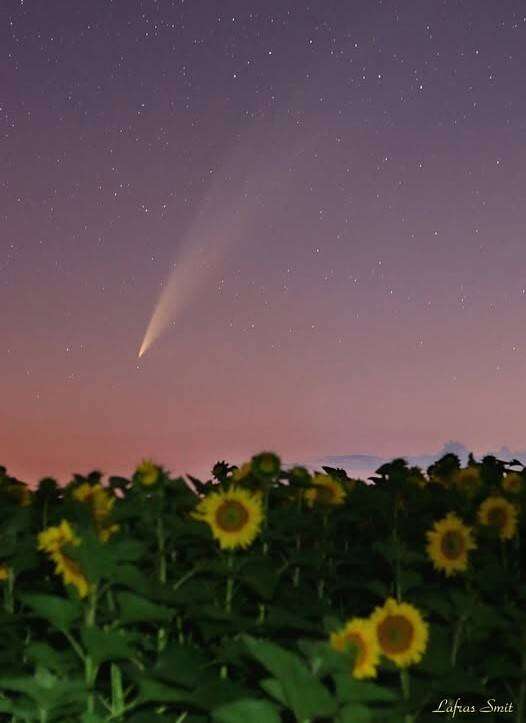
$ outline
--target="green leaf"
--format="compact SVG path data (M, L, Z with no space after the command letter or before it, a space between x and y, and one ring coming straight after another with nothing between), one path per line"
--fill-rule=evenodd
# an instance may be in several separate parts
M279 702L284 706L287 707L287 700L281 684L277 679L273 678L262 679L259 683L261 688L270 696Z
M370 723L373 719L372 711L366 707L362 705L351 704L345 706L340 710L336 719L336 723Z
M58 678L46 670L40 669L36 676L0 677L0 689L22 693L35 701L40 708L49 711L71 703L85 701L86 691L84 681L77 679L63 680Z
M443 625L436 624L430 627L429 643L426 651L419 665L419 669L434 676L441 676L446 674L451 668L450 658L451 654L452 638L452 634L450 628Z
M213 720L219 723L281 723L281 720L278 709L272 704L264 700L248 699L244 699L220 707L212 712Z
M120 610L120 622L124 625L139 622L169 622L175 613L167 607L159 605L133 593L124 591L115 594Z
M297 647L309 658L311 671L318 677L322 678L328 674L336 672L348 673L350 668L349 657L331 648L327 642L322 641L300 640Z
M32 701L24 700L20 700L13 702L6 699L0 699L0 712L9 714L15 718L19 718L24 721L38 720L40 716L38 706Z
M60 674L64 674L74 666L77 660L75 654L71 651L66 650L59 652L48 644L44 642L35 641L28 644L25 649L25 653L28 659L32 661L37 665L44 665L54 672Z
M336 711L337 707L336 702L322 683L310 673L301 661L298 656L268 641L256 639L246 635L242 637L250 653L268 670L276 677L281 684L288 707L292 709L299 720L321 716L332 716Z
M156 677L191 688L197 684L202 674L203 669L208 665L209 661L208 657L199 649L188 645L172 644L165 649L159 656L152 672Z
M168 716L157 712L152 708L143 710L134 714L126 714L126 723L172 723L177 722L178 718L176 718L172 715ZM203 719L191 715L184 718L184 723L208 723L208 719Z
M83 626L81 630L81 635L84 645L96 666L108 660L119 660L131 658L135 653L134 649L130 644L130 637L117 631L105 631L95 627L87 627Z
M152 678L140 677L138 681L139 687L139 703L153 702L166 703L188 702L190 698L188 692L182 689L167 685Z
M289 628L304 632L321 633L320 625L310 621L285 609L273 605L269 611L265 623L266 627L276 629Z
M276 573L276 569L267 559L263 559L249 562L244 568L242 572L241 578L246 585L259 596L265 600L269 600L273 597L279 577Z
M362 585L369 591L382 600L388 597L389 591L389 587L383 582L376 579Z
M421 586L423 583L423 577L418 573L411 570L405 570L400 573L400 583L403 593L406 593L413 588Z
M487 693L487 689L475 675L456 669L454 672L433 682L435 689L440 691L447 690L449 695L461 695L469 693L478 694L482 696Z
M18 595L19 599L34 611L36 615L49 621L53 626L62 631L69 630L75 621L81 616L82 608L81 602L56 596L44 594L31 594L23 593Z
M108 547L114 559L120 562L136 562L142 558L146 551L145 543L129 538L127 539L120 539L113 542L113 540Z
M143 594L149 589L151 585L149 580L139 568L132 564L124 563L117 566L114 571L112 581L115 583L123 585L135 591Z
M197 707L204 710L211 711L220 706L248 697L248 691L240 685L230 680L215 679L196 688L191 698L192 703Z
M398 700L398 695L389 689L368 681L364 681L353 678L348 674L337 673L333 676L336 688L337 699L344 703L380 703L394 702Z

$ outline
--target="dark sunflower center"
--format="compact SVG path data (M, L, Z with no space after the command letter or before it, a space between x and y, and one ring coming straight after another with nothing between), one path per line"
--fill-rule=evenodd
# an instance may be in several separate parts
M270 474L275 471L275 463L274 459L270 456L262 457L259 463L260 470L265 473Z
M333 500L335 495L334 491L332 487L324 486L319 486L317 489L317 500L322 504L331 504Z
M459 558L463 554L465 547L463 536L457 531L448 531L443 536L441 542L441 550L444 556L452 560Z
M498 528L502 528L505 524L507 519L505 511L499 507L494 507L489 511L488 516L488 523L493 526Z
M413 624L405 617L400 615L388 615L378 628L378 640L383 650L387 653L394 654L404 652L410 647L414 634Z
M356 651L355 666L359 666L364 660L365 656L365 647L364 642L362 638L359 634L355 633L351 633L346 636L346 642L350 645L353 652Z
M245 507L239 502L235 500L229 500L222 503L217 510L216 515L216 521L219 527L228 532L237 532L243 528L249 519L249 515Z

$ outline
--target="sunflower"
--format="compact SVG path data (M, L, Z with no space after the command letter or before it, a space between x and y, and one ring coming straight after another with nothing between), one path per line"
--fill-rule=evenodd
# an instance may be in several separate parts
M231 477L231 480L236 483L239 483L245 481L250 478L252 471L252 466L251 462L246 462L239 468L234 471Z
M17 481L16 483L8 485L7 489L7 493L16 501L19 507L26 507L30 505L32 501L32 493L30 489L24 483Z
M429 483L432 484L439 485L447 489L449 488L451 483L449 478L442 474L434 472L429 472Z
M352 672L352 676L358 679L376 677L380 655L380 651L374 628L370 620L359 618L353 618L347 622L340 631L331 633L330 638L330 644L333 649L344 653L350 648L355 650L356 655Z
M466 570L468 562L468 551L477 547L471 535L471 528L464 525L461 519L453 513L449 513L446 517L435 523L433 529L426 533L428 541L427 552L437 570L444 571L447 576Z
M147 486L152 486L159 480L161 473L161 469L149 459L144 459L136 471L137 478L142 485Z
M200 501L192 515L197 520L207 522L211 529L213 536L219 541L221 549L230 549L249 546L259 533L263 517L262 495L258 493L251 494L248 490L240 488L234 488L228 491L211 492Z
M252 457L251 464L253 473L259 478L265 481L272 480L279 474L281 467L281 462L279 457L273 452L263 452Z
M369 618L374 628L381 653L401 667L405 667L413 663L419 662L425 651L428 639L428 626L417 609L408 603L399 603L393 598L388 598L382 607L377 607Z
M320 473L315 473L312 482L311 488L306 490L304 494L308 504L311 508L315 503L325 506L337 506L343 504L345 500L345 491L342 484L332 476Z
M515 494L519 494L523 486L523 478L518 472L512 472L505 475L503 479L501 484L503 490L509 493Z
M293 467L290 471L291 480L300 484L304 484L306 485L311 484L312 480L311 475L307 468L303 466L298 465Z
M478 468L473 466L467 466L469 467L459 469L454 472L452 480L454 486L461 492L470 497L476 494L481 484L481 480Z
M89 591L89 584L80 567L73 559L63 552L63 547L67 545L78 546L81 541L75 534L68 521L63 519L59 526L48 527L38 535L38 549L46 552L55 564L55 574L62 574L63 578L64 584L71 584L76 587L81 598L86 596Z
M9 575L9 568L6 564L2 563L0 565L0 581L4 581L8 579Z
M478 519L480 524L491 527L497 530L501 540L505 540L513 538L517 529L517 517L518 513L515 507L507 500L503 497L499 496L490 496L481 504L478 510Z
M421 488L423 488L427 485L428 481L424 474L423 474L421 470L411 470L408 475L407 479L410 484L415 485Z
M88 483L83 483L73 491L73 497L79 501L88 504L98 533L99 538L102 542L106 542L111 536L111 535L119 530L119 524L109 524L108 518L115 503L115 498L105 489L100 484L92 485Z

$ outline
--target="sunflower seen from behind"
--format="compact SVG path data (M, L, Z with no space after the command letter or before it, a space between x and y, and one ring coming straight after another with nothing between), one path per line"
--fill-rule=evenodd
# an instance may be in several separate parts
M449 513L446 517L435 523L433 529L426 533L427 541L427 552L435 568L449 576L467 570L469 551L476 548L476 544L472 536L472 529L464 524L461 519L453 513Z
M195 511L191 514L193 518L208 524L215 539L219 542L221 549L234 549L240 547L245 548L251 545L259 533L263 519L263 506L261 493L257 492L253 493L243 488L236 487L227 491L209 492L198 504Z
M8 485L6 490L10 497L16 502L19 507L26 507L32 504L33 494L29 487L24 483L17 481L12 484Z
M478 520L481 525L492 528L497 532L500 539L504 541L511 539L515 536L517 529L517 524L518 512L514 505L503 497L498 495L487 497L481 504L478 509Z
M38 549L47 553L50 558L55 564L55 574L62 575L64 584L71 584L76 588L81 599L86 596L90 590L90 586L86 578L77 562L64 552L63 548L68 545L77 546L81 544L81 540L77 536L70 524L67 520L63 519L59 525L49 527L42 531L38 536Z
M304 496L307 503L311 508L315 505L326 507L338 506L344 503L346 495L345 490L340 481L327 474L315 473L311 482L311 487L305 490Z
M399 667L406 667L420 661L426 649L428 640L428 626L419 611L413 606L404 602L398 602L393 598L388 598L382 607L377 607L371 615L370 620L373 626L381 653L386 657L391 660Z
M361 618L354 618L349 620L341 630L330 634L330 644L333 649L343 653L349 651L354 652L355 656L351 675L357 679L370 678L376 677L380 656L380 650L373 625L370 620Z
M96 528L99 538L102 542L106 542L113 534L119 530L119 524L111 524L109 518L116 499L109 491L103 488L101 484L92 485L88 483L84 483L73 490L73 497L78 501L84 503L89 506L92 518Z

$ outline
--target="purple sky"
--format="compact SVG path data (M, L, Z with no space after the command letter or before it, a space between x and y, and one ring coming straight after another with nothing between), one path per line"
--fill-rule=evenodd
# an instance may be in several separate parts
M458 438L475 451L501 446L524 448L526 277L526 92L526 11L521 1L345 2L110 0L5 0L0 7L0 328L2 333L0 460L12 474L32 481L49 473L65 481L71 473L99 468L107 474L127 474L147 455L177 473L205 474L219 458L238 464L262 449L274 449L285 461L360 451L393 456L437 449L445 439ZM172 323L138 362L136 355L161 292L177 259L193 258L186 270ZM218 258L205 270L200 263L201 250Z

